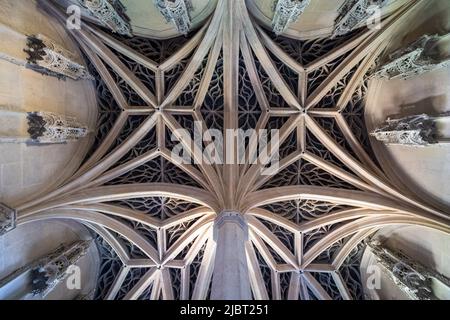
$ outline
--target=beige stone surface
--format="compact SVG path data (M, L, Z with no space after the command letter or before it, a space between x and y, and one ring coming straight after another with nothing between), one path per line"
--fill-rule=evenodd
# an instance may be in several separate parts
M409 115L423 113L432 114L440 114L450 111L450 68L445 68L427 73L407 80L372 81L369 87L369 93L366 106L366 120L369 131L383 122L389 116L398 114L403 115ZM450 178L450 144L437 145L421 148L416 148L395 145L387 146L372 140L373 147L381 153L376 152L385 168L390 167L404 182L410 190L414 190L420 195L426 195L438 203L450 204L450 186L448 182ZM425 34L442 33L450 17L450 5L442 1L436 0L426 9L436 23L431 25L425 21L430 16L424 17L418 12L414 20L418 22L414 28L400 32L397 38L393 39L390 51L409 43L418 36Z
M97 109L94 87L92 81L74 81L70 79L63 81L43 75L4 60L0 60L0 115L5 122L6 117L2 110L6 110L22 112L35 111L48 111L76 117L80 122L87 124L90 128L95 129ZM14 206L50 187L60 179L70 175L79 166L92 140L92 133L89 137L73 143L56 145L34 146L5 143L0 144L0 200ZM4 0L0 9L0 29L9 31L0 33L2 38L15 40L8 42L16 47L9 46L11 52L21 52L23 43L18 40L19 36L13 36L15 31L18 35L42 33L79 55L79 51L63 27L37 8L35 1L25 0ZM0 130L5 130L6 124Z

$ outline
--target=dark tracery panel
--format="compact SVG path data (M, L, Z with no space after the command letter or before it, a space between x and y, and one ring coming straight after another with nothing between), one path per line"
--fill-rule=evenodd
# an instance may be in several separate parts
M197 220L198 219L193 219L186 222L181 223L177 225L167 229L167 247L169 248L187 231Z
M117 255L113 249L101 236L95 235L95 242L98 250L100 254L100 260L99 277L97 281L97 286L94 298L96 300L105 299L120 270L122 267L122 263Z
M131 268L126 277L120 289L117 294L115 299L118 300L122 300L126 295L133 288L149 269L150 268Z
M140 166L129 171L121 176L114 179L105 184L109 185L144 183L173 183L201 188L201 186L191 177L188 174L171 162L162 157L158 157L151 160Z
M341 300L343 299L339 290L331 274L332 273L320 273L316 272L311 274L313 275L313 276L324 289L333 300Z
M316 200L302 199L296 199L296 200L273 203L274 204L265 205L263 208L283 217L297 224L307 221L311 221L315 219L334 212L338 211L345 208L345 206L335 204Z
M272 273L271 269L257 249L254 245L254 249L260 269L268 295L268 299L272 299Z
M110 203L115 204L127 207L134 210L148 214L149 216L157 218L161 220L165 220L198 207L196 204L182 200L173 198L163 197L149 197L145 198L138 198L119 200Z
M260 221L267 227L269 231L273 234L282 242L285 247L291 251L291 253L295 255L295 244L294 235L293 233L278 225L267 220L261 218Z
M117 34L113 34L113 36L124 44L143 55L157 63L162 63L179 50L185 45L189 38L182 36L170 39L164 40L153 39L137 36L133 36L132 38L121 36Z
M212 76L206 96L200 111L204 119L206 124L209 129L217 129L223 132L224 120L224 98L223 75L223 55L222 50L217 61L215 69Z
M155 73L149 69L112 48L109 49L120 59L120 60L146 87L150 92L155 93L156 91L156 84Z
M277 44L281 48L295 60L305 66L323 57L333 50L345 43L359 32L359 30L350 33L344 36L340 36L333 38L320 38L305 40L298 40L281 35L277 36L272 32L268 32L268 34Z
M137 92L131 87L129 83L128 83L118 75L116 71L109 65L105 63L105 66L109 72L115 82L123 94L126 101L129 106L146 106L147 104Z
M340 66L342 62L346 57L349 54L347 53L329 62L325 65L313 71L308 74L307 89L308 95L312 94L325 80L329 78L330 74L339 66Z
M256 67L264 92L269 103L269 107L274 108L278 107L283 108L289 108L289 106L279 92L275 85L272 81L269 76L266 72L261 62L257 58L254 53L253 56Z
M192 297L198 277L204 254L207 244L208 243L205 243L200 250L197 255L189 266L190 270L190 278L189 293L189 297L193 298Z
M203 60L200 66L187 86L176 100L176 106L191 106L193 105L199 89L202 80L205 74L206 68L208 61L208 55Z
M368 78L356 89L351 99L345 108L342 113L350 128L352 132L356 138L375 164L379 164L378 163L372 149L370 144L368 132L365 121L365 101L368 88Z
M169 269L173 292L174 296L174 300L180 300L181 294L181 269L175 268L171 268Z
M366 247L365 243L361 243L355 247L346 259L339 270L339 274L340 273L349 291L352 298L356 300L364 300L363 286L361 278L360 267L363 254Z
M116 102L105 83L98 73L93 65L88 58L85 58L89 72L95 79L95 84L98 107L98 117L96 126L95 139L85 159L86 160L97 150L102 142L110 131L122 111Z
M239 128L245 131L249 129L255 129L259 118L261 114L261 108L258 101L243 58L241 54L239 62L239 76L238 91L239 89L238 98L238 120Z
M327 133L328 135L334 139L336 143L337 143L347 152L353 157L356 159L358 159L356 155L351 147L348 142L346 138L343 134L336 121L335 118L329 117L317 117L319 118L315 118L315 119L319 124Z
M308 185L330 187L354 190L355 187L344 181L308 162L302 159L301 159L288 166L287 168L277 173L267 182L261 188L264 189L279 187L293 185Z

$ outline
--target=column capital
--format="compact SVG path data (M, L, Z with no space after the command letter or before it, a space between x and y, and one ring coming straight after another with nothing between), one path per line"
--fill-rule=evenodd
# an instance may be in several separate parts
M229 210L225 210L221 212L217 215L217 216L214 223L214 238L216 241L217 237L217 230L221 228L224 224L230 223L238 225L244 232L245 238L246 239L248 239L248 224L246 220L240 212Z

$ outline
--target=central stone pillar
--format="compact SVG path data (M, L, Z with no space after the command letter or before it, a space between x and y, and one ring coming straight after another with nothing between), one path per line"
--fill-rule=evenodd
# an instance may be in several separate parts
M214 231L214 239L217 244L214 269L212 283L211 300L249 300L252 298L245 249L245 244L248 238L248 225L240 213L231 211L223 211L218 216L215 222Z

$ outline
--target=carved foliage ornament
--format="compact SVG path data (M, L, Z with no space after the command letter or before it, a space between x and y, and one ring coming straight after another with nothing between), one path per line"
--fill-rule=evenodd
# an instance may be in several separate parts
M277 35L282 34L287 28L289 24L296 21L310 3L310 0L279 0L274 3L274 16L272 20L272 24L273 32Z
M28 54L27 60L29 68L44 74L58 77L60 79L64 79L68 77L75 80L84 79L93 79L93 77L89 74L84 66L75 61L74 55L44 36L40 35L32 35L27 38L27 48L23 50Z
M28 132L33 142L42 143L63 143L85 137L88 133L88 128L77 122L75 118L71 117L66 117L56 114L48 112L29 112L27 117L28 121Z
M432 55L430 51L435 47L436 43L445 36L431 35L433 36L425 35L414 42L406 48L397 51L390 55L387 63L382 66L375 72L374 76L379 78L388 79L405 79L444 67L450 66L450 58L443 60Z
M81 0L81 4L89 10L91 14L97 18L97 19L114 32L119 34L128 36L132 36L132 29L130 23L130 19L126 16L125 12L125 8L122 3L118 0Z
M174 24L180 33L186 35L190 31L191 25L191 19L189 13L194 9L190 0L154 0L155 5L164 17L166 21Z

